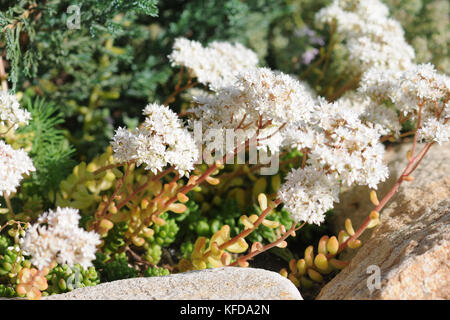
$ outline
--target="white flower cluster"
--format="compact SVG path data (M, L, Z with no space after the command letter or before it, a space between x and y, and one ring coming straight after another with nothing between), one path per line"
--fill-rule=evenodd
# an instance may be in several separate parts
M191 76L195 77L201 84L209 85L213 88L219 88L227 86L234 82L236 74L243 70L256 67L258 63L258 56L251 50L246 48L239 43L231 44L227 42L221 42L215 41L204 47L198 41L191 41L185 38L177 38L173 46L173 52L168 56L173 66L184 66L191 72Z
M54 211L50 211L42 214L38 219L38 221L27 229L25 235L20 241L20 245L25 254L31 256L31 262L40 269L47 267L54 261L60 264L67 264L72 267L75 264L79 264L85 268L91 266L92 262L95 258L96 247L100 244L100 236L94 232L88 232L78 226L80 216L77 209L69 208L58 208Z
M344 184L349 186L354 184L365 185L375 188L377 184L387 178L387 168L383 163L384 147L379 141L380 135L388 130L389 125L366 118L371 117L370 109L363 105L354 106L344 99L340 99L332 103L326 102L323 98L319 98L317 111L307 124L302 126L293 125L288 128L285 142L286 146L306 151L309 157L308 163L320 170L333 175Z
M278 194L280 199L284 202L284 207L290 212L293 220L297 222L302 221L312 224L320 224L325 218L324 213L333 207L333 203L339 201L338 197L339 193L339 184L337 180L322 171L310 166L303 168L294 169L287 175L286 180L280 189Z
M380 103L385 100L390 100L404 116L409 118L414 121L418 120L419 109L421 109L421 124L418 133L418 137L427 141L435 141L441 144L450 140L450 125L448 121L450 117L450 79L447 75L438 74L431 64L422 64L420 65L414 65L404 71L383 71L376 69L371 69L364 74L359 91L363 94L369 95L374 100Z
M380 135L391 135L397 136L400 134L401 126L396 112L391 108L386 107L384 104L380 104L373 100L367 95L353 91L348 91L343 96L338 99L338 103L358 114L361 121L366 124L372 123L378 131Z
M428 142L433 141L437 142L441 144L450 140L450 125L448 122L440 121L435 118L427 118L424 123L418 131L418 139L427 141Z
M275 72L267 68L255 68L255 69L244 71L238 76L237 85L241 90L247 101L247 107L250 110L255 110L265 118L271 119L278 122L299 121L307 121L311 118L315 102L314 98L311 95L309 89L297 80L292 77L281 72Z
M387 166L383 163L384 147L379 141L381 130L381 124L375 124L370 121L362 121L360 118L365 108L356 111L341 101L329 103L319 97L319 109L315 116L303 127L289 126L286 142L289 146L300 149L307 153L308 158L307 162L308 166L301 170L294 170L288 175L287 180L280 190L279 196L296 221L303 221L320 224L324 217L324 213L331 208L333 201L337 201L340 185L367 185L372 188L376 189L378 183L385 181L388 176Z
M283 145L289 123L306 123L313 116L315 105L315 99L308 88L298 81L290 76L280 72L276 73L266 68L255 68L241 72L236 78L236 85L217 89L215 95L210 95L194 97L198 106L190 110L194 115L196 119L201 121L205 136L213 136L215 130L232 129L242 133L245 139L258 138L258 149L274 152L278 152Z
M21 124L27 124L31 118L31 116L29 112L21 108L16 96L5 91L0 91L0 124L6 122L10 123L6 125L12 125L16 128Z
M20 183L24 175L28 175L30 172L35 171L32 161L29 157L27 153L22 149L16 150L2 140L0 140L0 196L4 195L8 195L15 192Z
M165 166L169 165L173 166L182 175L188 175L193 168L194 163L198 159L199 153L193 138L189 131L184 127L182 122L174 112L167 106L155 104L149 104L142 112L147 117L141 128L136 128L131 132L124 128L118 128L111 142L115 158L121 162L135 161L138 166L142 164L146 164L146 170L150 170L154 173L162 170Z
M358 72L362 73L372 67L387 69L404 70L410 66L415 56L413 48L405 42L404 32L400 24L396 21L388 17L389 11L387 7L379 0L333 0L332 4L327 7L322 9L316 14L315 18L318 25L337 23L337 32L346 38L346 46L349 52L349 61L352 67Z
M395 113L388 109L380 117L369 105L361 107L357 112L343 101L328 103L324 99L314 97L309 89L297 80L288 75L265 68L257 68L243 71L237 76L234 85L216 90L215 94L204 95L195 98L197 106L190 110L196 119L201 121L205 136L214 135L214 130L233 129L244 129L245 138L250 139L253 135L257 135L260 149L276 152L285 147L298 148L308 153L308 166L290 175L287 183L280 193L280 197L295 219L319 224L323 220L325 212L332 207L333 201L337 201L338 188L342 184L349 185L358 184L376 188L378 183L385 180L388 175L387 167L383 164L384 147L379 141L380 135L391 130L398 132L399 123L388 123Z
M321 100L320 102L321 110L318 114L317 124L313 128L316 132L316 142L310 149L308 162L319 170L323 170L328 173L332 174L345 185L350 186L354 184L363 185L367 185L372 188L376 189L378 183L384 181L388 176L388 170L386 166L383 162L384 150L384 146L379 142L380 134L378 129L371 123L364 124L359 118L358 114L347 108L338 101L331 103Z

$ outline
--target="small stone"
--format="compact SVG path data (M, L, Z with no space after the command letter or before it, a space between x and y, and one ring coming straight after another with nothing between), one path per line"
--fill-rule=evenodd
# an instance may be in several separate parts
M162 300L283 300L303 300L298 290L291 281L274 272L262 269L250 268L225 267L188 272L159 277L139 278L126 279L100 284L96 286L76 289L68 293L49 296L42 299L55 300Z

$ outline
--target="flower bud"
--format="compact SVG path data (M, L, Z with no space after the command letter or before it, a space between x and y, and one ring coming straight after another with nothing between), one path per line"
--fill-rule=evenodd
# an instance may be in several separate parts
M252 245L250 252L260 251L263 250L263 245L259 242L254 242Z
M286 248L287 246L287 242L283 240L284 241L282 241L276 245L278 248Z
M240 222L244 225L245 229L250 229L254 228L254 226L252 222L250 220L246 215L242 215L240 218Z
M380 222L381 221L377 218L375 219L371 219L369 223L366 228L368 229L376 227Z
M141 209L145 210L148 206L149 202L148 199L144 198L143 200L142 198L141 205Z
M239 238L236 242L226 248L226 250L232 253L241 253L245 252L248 248L248 245L244 238Z
M224 252L221 257L222 264L225 265L225 266L230 264L231 260L231 255L229 253L225 252Z
M141 237L136 236L132 238L132 240L133 244L139 247L144 245L145 244L145 240Z
M156 225L161 226L165 225L166 223L166 221L165 220L161 218L156 215L152 215L152 220Z
M275 229L275 228L279 227L280 223L277 221L272 221L267 219L263 219L262 224L267 227L271 229Z
M240 259L238 259L238 263L240 267L244 267L244 268L249 266L249 263L247 261Z

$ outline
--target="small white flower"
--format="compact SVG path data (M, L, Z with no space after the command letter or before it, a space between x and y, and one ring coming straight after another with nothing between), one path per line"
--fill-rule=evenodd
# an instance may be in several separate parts
M5 91L0 91L0 124L3 122L8 122L16 128L21 124L27 124L31 118L31 116L29 112L21 108L16 96Z
M380 104L387 100L391 101L402 114L413 121L418 121L419 111L421 114L421 119L422 127L419 131L419 138L428 141L436 141L440 143L444 142L448 140L449 125L448 120L450 117L449 107L450 93L450 77L437 73L433 65L429 64L422 64L420 65L415 65L404 71L396 72L390 72L381 70L371 69L363 76L359 90L363 94L367 94Z
M96 247L101 243L99 235L94 232L88 232L78 226L79 218L78 210L71 208L58 208L54 211L50 211L42 214L38 219L38 221L27 229L24 237L20 239L20 246L24 253L31 256L31 262L40 269L47 267L54 261L60 264L67 264L71 266L78 264L85 268L91 266L92 262L95 258Z
M329 175L312 167L307 167L303 169L294 169L287 175L286 180L279 190L278 195L283 202L286 209L291 215L292 219L297 222L302 221L319 225L325 220L325 212L333 208L333 203L339 201L338 197L339 191L339 182Z
M440 121L435 118L428 118L422 126L418 131L418 140L424 140L428 142L434 141L440 144L450 141L450 122L444 123L443 119Z
M377 188L377 184L385 180L388 176L388 172L387 168L383 162L384 150L384 146L379 142L380 134L379 130L373 123L363 123L359 118L358 112L354 112L343 104L339 100L331 104L321 99L321 112L318 113L317 125L312 128L322 135L323 139L320 143L313 144L308 154L308 163L317 168L333 174L344 184L350 186L354 184L363 185L368 185L372 188Z
M330 24L337 23L337 32L342 35L347 39L345 43L349 53L349 59L350 69L357 74L362 73L372 67L375 67L388 70L404 70L410 67L415 56L413 48L405 42L404 32L400 24L396 21L388 17L389 13L387 6L378 0L334 0L331 4L317 12L315 18L318 25Z
M192 75L201 83L216 89L228 86L234 82L236 74L243 70L256 67L258 63L258 56L251 50L246 48L238 43L233 44L226 42L221 42L215 41L204 47L198 41L191 41L185 38L177 38L173 46L173 52L168 56L173 66L183 66L188 68Z
M396 112L382 104L375 102L367 95L352 91L348 91L343 96L338 99L339 103L349 109L359 114L359 119L364 123L371 123L378 129L379 135L387 135L392 134L395 136L399 135L401 128Z
M31 160L26 152L22 149L16 150L2 140L0 140L0 196L5 195L16 192L16 189L19 185L24 175L27 175L31 172L36 170Z
M138 149L137 139L135 139L135 135L125 128L119 127L116 131L111 143L114 153L114 157L120 162L125 162L137 159L137 147Z
M248 110L255 110L264 117L282 123L293 121L308 121L314 111L315 100L311 94L309 89L300 82L289 75L279 72L275 72L267 68L256 68L241 72L237 78L237 85L242 90L241 94L245 96L245 102Z
M146 117L142 127L136 129L131 132L124 128L118 128L113 138L111 143L114 153L114 157L121 162L135 161L138 166L142 164L146 164L146 170L150 170L154 173L161 171L168 165L174 166L180 175L188 175L190 171L194 168L194 164L200 154L192 136L175 113L167 106L155 104L150 104L144 109L143 113Z
M316 100L310 88L289 75L263 68L254 68L243 72L238 75L234 86L218 89L215 95L203 95L195 98L197 106L189 110L197 120L201 121L204 135L208 136L219 130L230 129L244 131L245 139L258 138L258 149L274 152L278 152L283 145L287 135L287 129L299 123L308 121L316 110ZM191 120L190 125L194 125Z

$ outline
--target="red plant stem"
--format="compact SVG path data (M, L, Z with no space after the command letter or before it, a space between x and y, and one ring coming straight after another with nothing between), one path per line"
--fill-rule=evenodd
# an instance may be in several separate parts
M127 168L125 173L120 180L118 180L116 187L113 193L109 198L103 209L101 213L95 217L97 221L96 222L94 226L94 229L98 231L97 228L99 227L100 223L100 219L105 216L108 209L110 205L115 199L124 182L130 171L131 164L128 164Z
M244 238L257 229L258 226L262 223L265 218L270 212L271 210L275 208L281 203L281 199L275 199L274 202L275 207L268 206L260 215L258 219L253 223L253 227L248 229L243 230L243 231L231 239L219 246L220 251L221 250L225 249L236 242L241 238ZM211 251L207 251L203 256L203 258L207 258L211 253Z
M399 135L400 138L406 137L407 136L412 135L416 133L416 130L412 130L410 131L409 131ZM390 138L394 138L394 135L385 135L387 136L383 136L380 140L380 142L384 142L390 139Z
M307 151L305 150L303 150L302 161L302 169L304 169L306 164L307 156Z
M279 132L285 127L287 123L286 122L284 123L278 128L274 132L267 136L262 138L258 138L257 141L257 142L262 141L268 139L269 139L275 135L275 134Z
M283 234L280 238L273 242L267 245L263 246L263 248L262 249L251 252L246 255L239 258L234 262L229 265L230 266L236 266L239 262L240 261L245 261L252 258L257 255L272 248L276 246L290 236L296 229L296 225L294 222L290 229Z
M117 205L117 209L119 210L127 203L132 199L138 194L147 188L150 183L150 182L158 180L170 173L175 169L171 167L150 178L143 184L139 187L125 199Z
M236 130L240 128L243 124L247 116L247 114L244 114L244 115L237 127L234 129Z
M181 193L185 194L187 193L201 183L218 168L217 164L212 164L196 181L195 179L195 183L184 185L177 193ZM163 208L154 213L144 221L144 224L148 224L151 220L152 215L158 215L164 212L167 208L168 207L178 199L177 195L175 195L165 202Z
M178 200L178 193L186 194L205 180L219 167L219 162L216 162L212 165L199 177L192 183L186 185L180 188L176 195L167 200L164 204L163 207L158 210L145 219L143 224L140 225L137 229L132 235L127 243L129 246L130 239L134 236L138 235L146 225L150 223L153 216L157 216L163 213L173 203ZM242 147L246 148L248 144L248 140L234 149L234 151L227 154L223 157L221 163L226 163L230 156L234 156Z
M417 143L418 133L419 128L420 130L421 122L421 117L422 113L423 103L419 103L418 118L416 127L415 131L413 144L411 152L411 158L415 157L414 156ZM411 160L412 162L412 159Z
M97 175L103 172L104 171L115 168L122 166L123 166L123 163L115 163L117 164L113 164L107 165L98 169L93 172L93 175Z
M404 177L408 176L416 169L418 165L422 160L430 148L433 142L428 142L424 147L409 163L400 176L394 185L390 190L373 210L379 213L387 203L398 190L401 184L404 180ZM339 246L339 248L336 254L342 252L346 247L349 241L356 240L364 231L367 227L371 220L369 215L355 233ZM328 254L327 259L332 257L336 255Z
M172 102L177 95L185 90L186 90L195 86L199 83L197 82L191 82L191 80L189 80L187 84L184 86L177 89L164 101L163 105L167 105Z
M157 216L161 214L173 203L178 200L177 194L164 203L163 207L158 210L147 217L144 221L136 230L129 239L126 244L128 246L131 242L132 237L137 235L141 232L143 228L151 222L153 216ZM209 175L217 169L217 163L211 166L192 184L189 184L181 188L177 193L181 193L185 194L194 188L199 184L205 180Z
M223 157L221 162L216 162L212 165L199 177L194 181L180 188L175 195L166 201L160 209L153 213L145 219L141 225L135 231L125 245L129 245L132 237L137 235L141 232L144 227L150 223L153 216L157 216L161 214L166 211L169 206L173 203L178 200L178 193L186 194L205 180L219 167L219 163L227 163L230 157L231 157L238 153L242 148L246 149L249 144L249 139L242 144L236 147L232 152L228 153ZM260 117L260 125L262 124L262 117ZM258 135L256 133L255 137ZM259 125L258 132L260 127Z
M419 158L415 164L405 176L410 175L415 169L416 171L416 169L423 159L425 157L423 156L420 158ZM428 152L428 151L431 147L434 142L430 143L429 143L423 148L426 149L425 153Z
M348 90L353 89L353 87L359 83L360 77L361 76L357 76L357 77L352 79L347 82L340 88L335 91L328 99L330 101L334 101L338 99L344 93Z
M175 91L179 90L179 88L180 88L183 77L184 67L185 66L181 65L179 74L179 78L177 83L175 87Z

